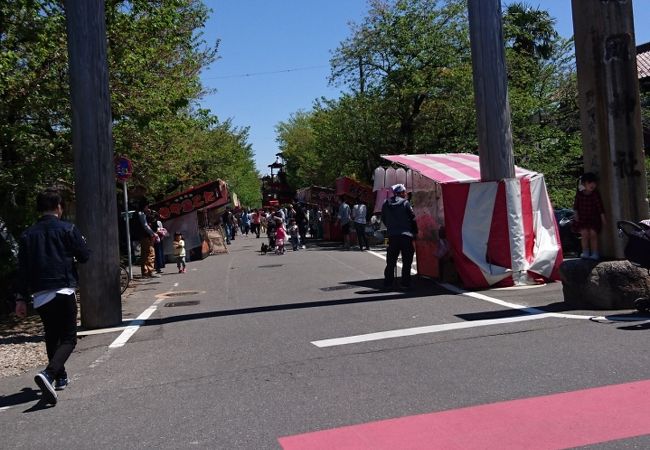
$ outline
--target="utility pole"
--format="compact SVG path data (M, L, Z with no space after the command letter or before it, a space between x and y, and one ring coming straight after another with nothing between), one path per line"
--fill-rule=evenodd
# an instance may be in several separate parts
M92 253L90 261L80 267L81 320L83 326L90 328L113 326L121 323L122 319L119 280L119 258L116 193L112 143L110 97L109 90L104 0L65 0L72 116L72 129L75 175L75 186L77 225L86 237Z
M596 1L572 0L572 8L575 42L584 162L585 171L594 172L600 177L599 187L606 211L607 221L600 236L602 252L605 257L623 258L623 243L616 234L616 221L621 220L637 221L648 218L647 185L645 170L635 44L632 0L606 0Z
M515 177L510 110L508 98L507 79L502 23L501 0L468 0L469 23L477 120L481 181L497 181L502 179Z

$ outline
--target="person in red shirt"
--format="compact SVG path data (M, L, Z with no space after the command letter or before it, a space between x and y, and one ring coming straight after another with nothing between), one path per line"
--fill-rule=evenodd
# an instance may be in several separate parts
M580 178L580 184L574 202L573 208L575 212L574 219L574 228L581 234L581 245L582 249L581 258L588 259L599 260L600 256L598 250L598 237L603 225L606 221L601 197L597 189L598 178L594 173L586 172Z

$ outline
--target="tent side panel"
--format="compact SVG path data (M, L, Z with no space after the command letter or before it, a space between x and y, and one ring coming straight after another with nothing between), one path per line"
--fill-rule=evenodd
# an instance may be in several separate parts
M511 252L506 199L505 184L499 181L493 210L487 247L486 261L490 264L506 268L511 267ZM511 282L507 285L512 285L512 279L508 277L506 283Z
M417 240L415 242L418 274L435 278L440 277L439 263L438 259L435 255L438 247L438 231L440 224L436 214L438 206L440 189L435 182L417 173L413 178L414 185L412 192L412 201L419 232Z
M479 288L489 286L481 271L470 259L466 257L463 251L463 223L465 215L465 210L470 188L470 184L443 184L442 188L444 208L445 224L445 229L449 245L457 271L464 286L468 288Z

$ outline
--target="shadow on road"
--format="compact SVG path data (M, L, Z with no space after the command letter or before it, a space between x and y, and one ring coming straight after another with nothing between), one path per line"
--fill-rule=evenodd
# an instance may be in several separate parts
M371 288L371 290L355 292L365 295L333 300L323 300L295 303L278 304L254 307L193 313L146 320L144 326L158 325L193 320L272 312L336 306L354 304L415 299L448 293L443 288L435 288L434 283L418 284L411 290L405 292L394 290L385 290L380 288L384 279L345 282L340 284ZM337 290L334 286L328 290ZM376 295L367 295L372 293Z
M25 412L30 412L35 409L38 404L43 403L44 406L48 406L44 401L40 400L40 395L39 391L31 388L25 387L21 391L14 394L9 395L0 397L0 408L10 407L27 403L33 402L39 399L39 402L35 405ZM45 408L39 407L40 410Z

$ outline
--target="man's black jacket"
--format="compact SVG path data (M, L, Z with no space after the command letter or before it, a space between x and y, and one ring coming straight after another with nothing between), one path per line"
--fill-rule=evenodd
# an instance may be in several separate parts
M73 224L63 221L52 215L44 215L32 226L25 231L19 241L19 249L18 286L20 295L26 298L31 294L39 291L69 287L76 287L78 278L74 260L83 263L89 259L90 253L85 240L80 232Z

